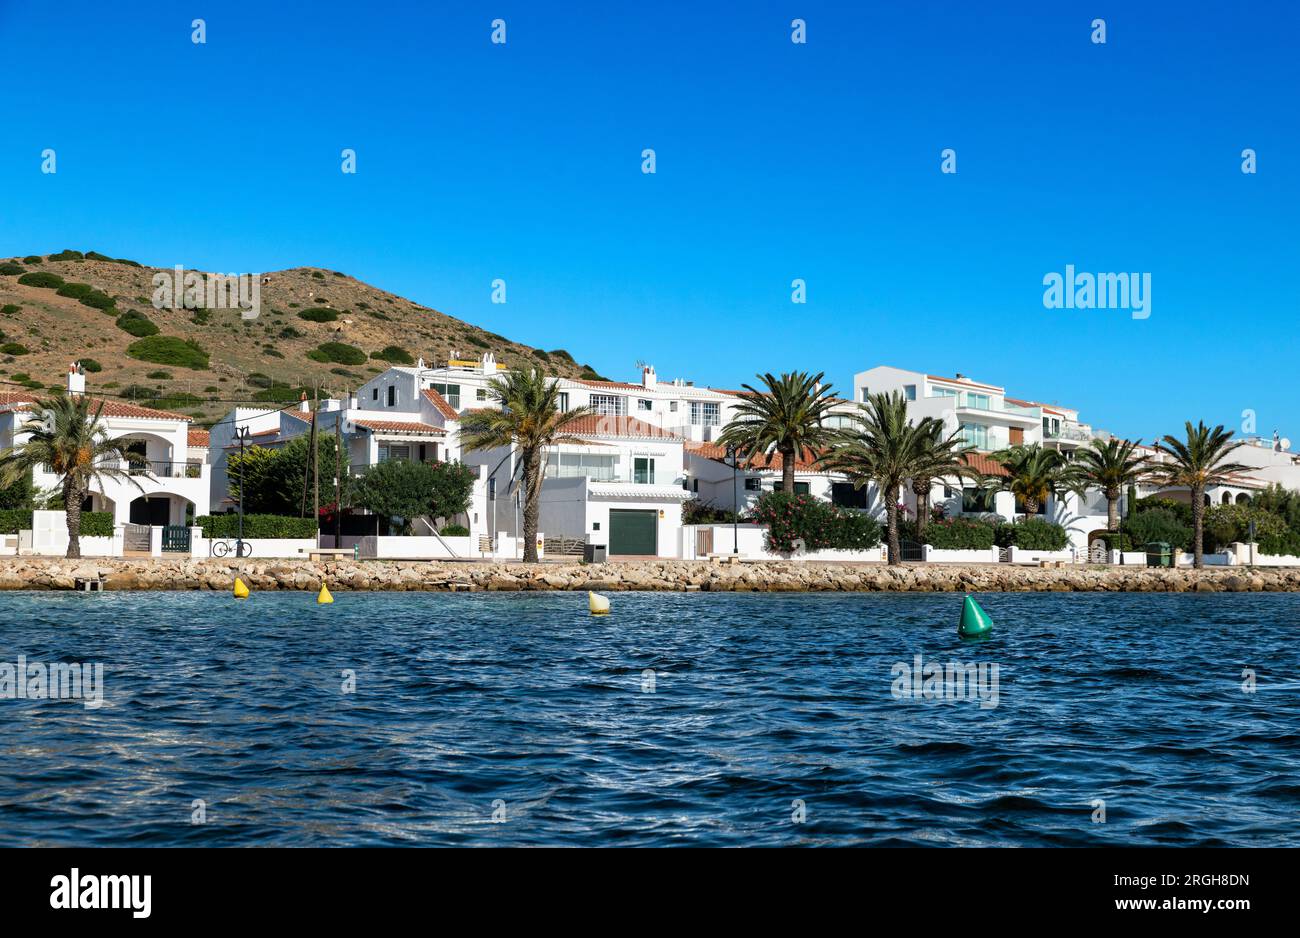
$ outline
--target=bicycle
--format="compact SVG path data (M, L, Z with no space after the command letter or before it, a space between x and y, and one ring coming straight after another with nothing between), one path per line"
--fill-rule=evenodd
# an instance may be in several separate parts
M251 556L252 546L248 540L239 541L235 540L224 539L212 541L211 552L213 557L223 558L233 554L241 558Z

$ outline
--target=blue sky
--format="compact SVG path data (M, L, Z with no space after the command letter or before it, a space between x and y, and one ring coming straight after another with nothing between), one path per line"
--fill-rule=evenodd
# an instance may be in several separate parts
M884 363L1004 384L1013 395L1077 407L1094 425L1147 439L1194 416L1238 428L1243 410L1255 410L1261 431L1300 438L1294 365L1300 296L1297 171L1300 5L1289 3L764 3L224 3L58 4L0 0L0 49L8 100L0 131L0 255L88 248L157 265L258 272L305 264L333 268L530 345L567 349L611 378L632 378L638 358L655 363L660 376L734 387L760 370L818 369L846 390L853 372ZM1066 268L1151 273L1151 318L1136 321L1124 310L1045 310L1041 279ZM40 173L40 152L56 149L58 174ZM790 42L792 18L807 20L807 44ZM942 149L957 150L957 174L940 173ZM356 149L358 173L340 172L342 148ZM192 44L190 20L206 19L207 44ZM1257 150L1258 173L1241 173L1241 150ZM488 41L495 17L507 21L506 45ZM1107 19L1107 44L1090 41L1094 17ZM807 304L790 303L793 279L807 281ZM641 173L641 150L656 150L657 173ZM508 303L492 304L490 283L505 279Z

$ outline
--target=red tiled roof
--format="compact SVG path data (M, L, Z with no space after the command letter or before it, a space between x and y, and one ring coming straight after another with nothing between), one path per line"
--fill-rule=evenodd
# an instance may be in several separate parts
M165 419L189 422L192 418L182 414L145 407L121 401L91 398L92 410L99 409L101 416L108 417ZM0 408L11 410L23 410L36 401L34 396L13 392L0 392Z
M373 431L395 433L406 433L445 436L445 431L440 428L420 422L376 420L354 420L354 425Z
M435 389L429 388L423 392L424 396L430 401L443 417L450 420L459 420L459 416L457 412L444 397L444 396Z
M188 432L188 446L193 447L208 447L210 443L210 431L201 429L190 429Z
M560 429L562 433L580 436L601 436L605 437L680 440L678 435L630 416L586 415L566 422Z
M1001 476L1005 477L1011 475L1003 466L986 453L967 453L962 457L968 466L985 475Z
M686 442L685 447L687 452L721 462L726 462L726 448L715 443L701 442ZM769 457L759 456L747 467L764 471L781 472L785 462L781 454L774 453ZM828 472L825 468L816 464L818 454L806 449L796 458L795 465L796 470L808 472ZM741 460L741 468L746 467L746 462Z

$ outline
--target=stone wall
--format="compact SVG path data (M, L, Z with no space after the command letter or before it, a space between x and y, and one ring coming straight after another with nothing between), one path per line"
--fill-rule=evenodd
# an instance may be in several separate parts
M0 589L73 589L76 579L103 577L109 590L231 589L236 573L254 590L318 590L323 578L332 590L512 590L929 591L1300 591L1300 569L1238 567L1176 570L1139 567L1089 568L1079 567L1041 568L1000 565L906 565L892 568L878 563L860 564L775 561L731 564L702 561L653 560L586 565L574 563L472 563L405 561L306 560L126 559L73 560L30 557L0 557Z

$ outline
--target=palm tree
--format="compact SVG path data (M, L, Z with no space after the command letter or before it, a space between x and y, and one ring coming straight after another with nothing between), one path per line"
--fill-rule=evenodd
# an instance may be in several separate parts
M1145 479L1148 469L1148 458L1137 452L1140 442L1112 438L1106 441L1093 439L1089 447L1077 451L1067 475L1082 486L1100 489L1108 502L1108 531L1119 531L1119 502L1122 490L1126 487L1131 488Z
M61 478L59 487L69 538L67 558L80 558L81 505L94 482L104 491L104 479L127 479L143 493L143 489L121 464L132 464L141 460L141 456L128 451L126 440L110 438L100 419L103 401L91 412L92 401L83 395L59 395L34 402L34 414L17 431L28 435L25 441L0 457L0 484L9 485L41 468Z
M470 411L461 421L460 441L463 451L509 446L518 449L521 490L524 498L523 513L524 561L534 563L538 561L536 542L539 513L539 500L544 474L542 459L545 449L556 444L585 442L564 430L576 420L594 413L588 406L561 412L558 383L548 379L540 369L515 371L487 383L489 394L501 408Z
M1185 486L1190 490L1194 535L1194 566L1198 568L1203 565L1204 492L1207 487L1228 481L1228 476L1249 469L1243 464L1225 462L1230 453L1245 444L1241 442L1229 443L1234 433L1219 425L1211 429L1200 420L1194 428L1190 421L1185 421L1186 440L1180 440L1168 434L1155 444L1156 450L1168 458L1167 462L1151 463L1151 478L1163 485Z
M1010 491L1023 503L1026 517L1035 516L1051 495L1068 485L1069 479L1065 471L1064 457L1059 451L1042 448L1039 444L1017 445L992 453L991 457L1008 473L1004 476L991 475L985 478L981 486L988 491Z
M741 385L748 392L735 408L731 421L717 440L719 445L735 449L751 466L760 454L770 461L772 453L779 453L782 459L782 491L794 492L795 466L797 457L810 450L816 452L839 440L843 434L822 424L835 405L829 385L821 386L822 373L793 372L782 374L780 379L769 373L758 376L766 388L760 391L748 384Z
M932 427L930 434L923 439L924 448L911 479L911 488L916 498L917 514L916 528L918 541L921 541L930 511L929 501L932 484L935 479L957 478L976 478L980 474L966 463L964 456L974 448L965 444L959 429L945 439L942 434L942 424L936 421Z
M820 457L818 462L829 470L844 472L857 488L874 481L883 495L887 519L888 562L893 565L902 562L898 520L900 489L908 479L923 471L930 451L928 442L943 426L936 418L926 417L915 425L907 417L907 402L900 391L871 394L866 404L860 405L859 428L855 434L844 438L844 443Z

